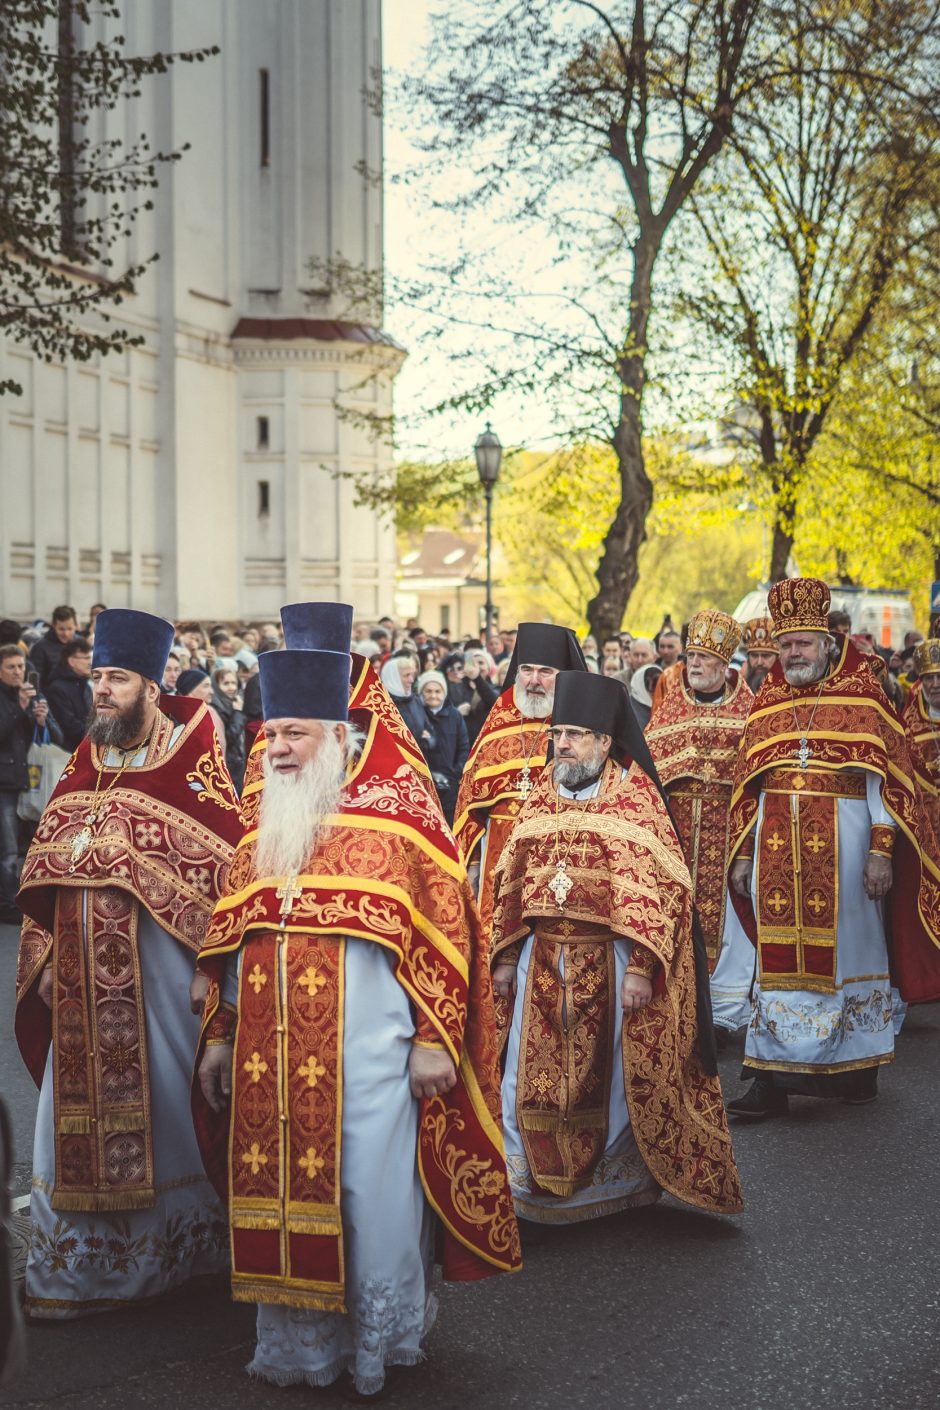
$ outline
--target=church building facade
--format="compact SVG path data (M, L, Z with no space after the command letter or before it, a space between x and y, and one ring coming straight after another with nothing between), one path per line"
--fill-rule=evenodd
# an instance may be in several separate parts
M369 174L382 170L382 131L367 95L381 67L381 0L124 0L122 28L130 52L179 51L217 44L220 55L145 81L140 97L107 119L128 142L145 131L155 151L190 146L180 161L162 169L153 211L139 218L124 252L129 263L159 252L134 294L115 314L143 345L87 364L46 365L10 338L0 341L0 377L20 382L23 394L0 399L0 614L26 621L68 601L83 617L92 602L138 607L178 619L268 619L285 600L347 599L365 619L387 612L394 597L395 529L355 503L354 477L387 474L391 452L364 429L357 412L391 413L392 382L405 354L372 324L345 322L323 275L311 272L311 259L343 258L377 272L382 260L382 192Z

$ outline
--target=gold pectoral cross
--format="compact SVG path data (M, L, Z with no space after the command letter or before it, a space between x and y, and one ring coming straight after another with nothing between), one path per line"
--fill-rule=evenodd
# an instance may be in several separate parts
M294 901L303 894L303 887L299 885L296 876L292 876L280 887L276 891L275 896L281 901L280 912L280 928L283 930L293 907Z

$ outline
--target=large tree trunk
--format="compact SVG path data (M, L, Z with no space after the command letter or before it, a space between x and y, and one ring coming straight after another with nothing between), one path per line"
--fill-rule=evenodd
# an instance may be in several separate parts
M653 487L645 469L642 428L642 402L645 385L646 338L651 305L652 272L660 240L641 236L634 246L634 271L631 286L631 312L627 348L618 368L622 389L619 421L612 439L617 456L620 479L620 501L613 521L605 537L597 574L599 590L588 606L590 628L598 642L621 629L626 608L638 577L638 554L646 536L645 523L653 503Z
M787 565L794 539L792 524L785 524L783 516L778 508L776 515L773 530L769 572L769 580L771 584L784 579L787 575Z

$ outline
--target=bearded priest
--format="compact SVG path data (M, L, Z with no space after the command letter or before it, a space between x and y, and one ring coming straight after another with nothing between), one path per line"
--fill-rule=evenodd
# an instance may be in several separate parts
M739 746L753 698L741 675L729 663L741 639L741 629L731 616L714 608L698 612L688 624L686 665L678 683L667 695L647 728L647 741L661 781L666 790L692 878L695 900L708 958L714 1023L725 1035L745 1025L750 1015L750 991L754 968L754 951L728 898L727 877L731 791Z
M773 666L779 653L773 633L773 624L771 618L764 616L747 620L743 631L742 644L746 659L744 671L744 679L751 692L756 695L761 685Z
M504 689L491 710L466 763L456 805L454 834L477 893L484 937L490 941L495 869L524 801L530 795L546 763L548 735L552 712L555 678L561 670L587 673L587 666L577 638L570 629L549 624L525 622L518 626L516 642L507 672Z
M542 1223L571 1223L656 1201L663 1188L694 1207L726 1214L742 1209L741 1193L717 1074L704 950L693 928L693 884L667 805L625 689L614 679L568 672L557 676L551 737L555 755L523 807L497 868L493 931L494 985L510 1006L502 1090L507 1161L518 1215Z
M732 799L732 885L739 914L758 952L754 1007L745 1047L744 1075L755 1079L746 1093L727 1107L735 1115L753 1120L786 1115L791 1094L836 1098L860 1105L876 1099L878 1067L893 1061L898 999L919 1003L940 998L940 874L929 850L929 828L916 787L904 728L869 665L848 637L832 638L828 626L830 591L822 580L798 578L775 583L768 598L779 657L761 687L744 731Z
M400 754L389 735L361 729L370 717L349 707L350 654L286 649L263 655L260 664L266 747L258 823L241 840L198 967L210 979L192 1108L207 1168L230 1201L233 1297L259 1304L253 1374L277 1384L327 1385L348 1373L355 1394L371 1396L383 1389L387 1368L417 1363L436 1309L430 1267L438 1229L442 1232L444 1276L471 1280L519 1267L520 1253L502 1146L492 993L465 871L438 809L402 775Z
M92 668L93 703L87 736L75 751L40 820L24 866L19 901L25 914L19 955L16 1033L23 1059L40 1090L35 1136L26 1301L33 1318L71 1318L151 1298L194 1275L218 1272L227 1262L225 1214L205 1176L186 1107L199 1025L186 1002L194 962L242 829L238 801L220 753L212 721L203 702L159 693L174 630L170 623L142 612L110 608L97 617Z

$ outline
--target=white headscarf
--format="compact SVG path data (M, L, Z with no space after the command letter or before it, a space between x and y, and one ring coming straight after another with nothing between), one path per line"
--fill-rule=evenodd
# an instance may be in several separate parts
M639 703L649 708L652 704L652 696L645 682L646 672L651 668L651 664L637 668L633 673L630 684L630 695Z
M407 697L411 694L411 690L405 688L400 675L400 666L403 658L390 658L381 669L381 681L392 696Z

